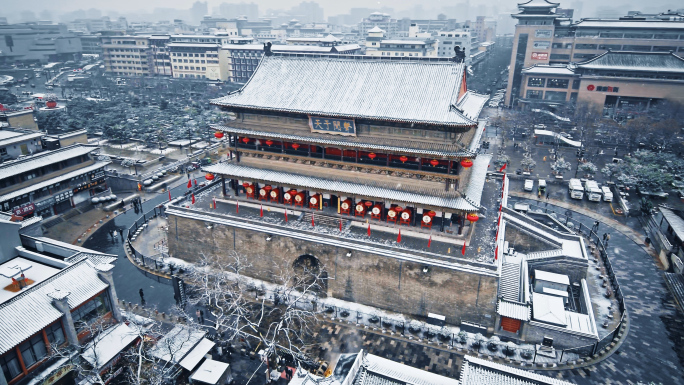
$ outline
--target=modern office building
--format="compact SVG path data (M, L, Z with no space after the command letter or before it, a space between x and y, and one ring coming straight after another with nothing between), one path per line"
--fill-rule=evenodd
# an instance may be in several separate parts
M375 27L377 27L385 31L385 37L389 38L393 38L398 36L399 29L397 20L390 17L390 15L378 12L374 12L362 20L358 25L359 36L363 37L367 36L369 31Z
M32 130L22 129L8 127L0 130L0 161L4 161L16 159L22 156L28 156L42 151L42 144L41 139L44 133Z
M393 57L438 57L438 47L439 41L427 33L418 33L418 27L414 25L409 37L396 38L390 39L385 36L385 31L376 26L368 31L368 35L366 38L366 55L370 56Z
M170 56L174 78L186 78L216 80L229 80L221 73L219 62L219 55L220 45L213 43L169 43L166 47ZM225 76L226 71L222 72Z
M536 65L522 69L521 84L522 91L518 105L534 108L541 106L553 107L566 105L585 106L599 113L604 117L621 120L634 118L645 113L663 100L684 105L684 58L672 52L650 52L608 51L594 58L575 64Z
M150 47L150 36L102 36L102 42L103 60L106 72L112 75L130 77L149 76L155 74L155 58Z
M471 56L473 53L473 44L476 38L472 36L470 32L458 31L442 31L438 33L437 38L439 41L437 52L437 57L453 57L455 52L454 49L457 45L461 50L465 50L466 64L471 65L472 61Z
M608 51L663 52L684 52L684 21L673 18L660 18L636 15L613 19L582 19L574 24L566 12L558 13L559 3L553 3L546 0L531 0L519 5L519 12L511 16L518 20L514 40L505 103L509 106L517 106L519 98L524 98L522 79L522 70L536 65L577 63L585 61Z

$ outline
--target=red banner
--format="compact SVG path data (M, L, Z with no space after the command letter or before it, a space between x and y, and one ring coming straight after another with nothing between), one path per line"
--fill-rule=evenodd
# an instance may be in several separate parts
M34 212L35 208L35 206L33 203L29 203L29 204L13 210L14 215L19 216L25 216L30 214Z
M548 60L549 56L549 54L545 52L533 52L531 55L531 59L534 60Z

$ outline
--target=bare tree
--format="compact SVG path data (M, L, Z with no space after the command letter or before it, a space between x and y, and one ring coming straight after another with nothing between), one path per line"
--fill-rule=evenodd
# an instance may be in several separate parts
M306 263L295 266L286 265L282 266L274 265L275 274L272 285L247 277L244 272L253 267L245 257L236 252L230 252L227 256L211 257L201 254L201 263L188 272L188 281L192 282L193 288L190 293L190 304L198 306L206 306L213 318L213 328L228 339L240 336L249 336L257 339L270 358L277 362L280 355L285 354L295 361L303 357L308 337L313 334L317 311L314 305L325 279L322 267L314 263Z

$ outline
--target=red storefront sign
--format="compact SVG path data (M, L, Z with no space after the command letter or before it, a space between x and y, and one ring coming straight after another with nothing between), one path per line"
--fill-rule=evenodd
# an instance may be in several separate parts
M34 212L36 206L32 203L30 203L26 205L13 210L14 215L19 216L25 216L30 214Z
M533 52L531 55L531 59L534 60L548 60L549 56L549 54L545 52Z

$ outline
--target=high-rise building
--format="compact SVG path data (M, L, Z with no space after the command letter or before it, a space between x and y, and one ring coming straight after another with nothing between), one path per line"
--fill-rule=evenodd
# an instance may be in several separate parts
M368 35L368 31L376 27L378 27L384 31L387 38L393 38L398 36L399 29L397 20L392 18L387 14L378 12L374 12L365 18L358 24L359 34L360 36L364 37Z
M290 9L289 13L300 20L305 23L316 23L325 21L323 8L317 3L313 1L305 1Z
M460 50L465 50L465 63L470 66L472 62L471 57L474 38L471 36L470 32L456 31L443 31L438 34L437 39L439 39L438 52L438 57L446 57L444 58L454 57L455 51L455 47L458 46Z
M196 25L200 23L204 16L208 15L208 5L206 1L203 2L199 1L195 1L192 6L190 10L190 18L192 23Z
M585 61L609 51L662 52L684 52L684 21L665 17L643 15L629 16L612 19L583 19L575 23L564 14L557 13L560 3L553 3L547 0L532 0L519 4L519 12L511 16L518 20L513 45L505 104L509 106L517 106L519 98L524 98L522 81L523 69L536 65L577 63Z
M102 44L103 60L106 72L113 75L130 77L141 76L148 76L156 73L155 69L155 58L150 47L150 36L102 36Z
M239 3L224 3L226 2L220 4L219 9L220 15L227 18L237 18L243 16L250 20L259 20L259 12L258 5L252 2L248 3L243 2Z

